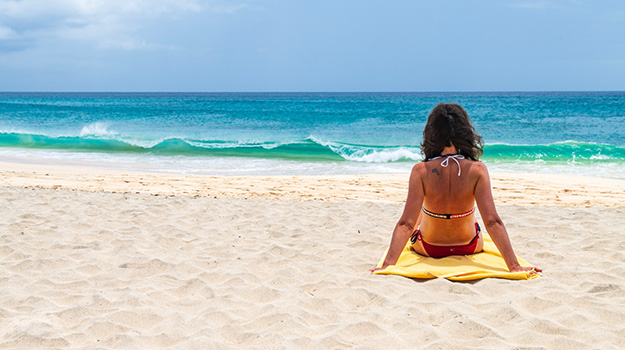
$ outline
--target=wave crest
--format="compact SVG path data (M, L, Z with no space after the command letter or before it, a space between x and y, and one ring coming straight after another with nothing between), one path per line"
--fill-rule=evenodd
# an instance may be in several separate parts
M423 160L418 146L389 146L361 145L322 140L314 137L292 142L252 142L217 140L196 140L177 137L141 141L119 135L109 129L105 123L97 122L84 126L80 136L51 136L26 133L0 132L0 147L35 149L50 149L74 152L126 153L177 156L221 157L244 157L307 161L316 161L376 163L413 162ZM607 163L625 163L625 147L611 145L574 142L559 142L554 144L538 145L493 144L485 146L483 159L487 162L498 162L537 161L549 163L565 163L569 162L594 164Z
M116 136L117 133L108 129L108 124L104 122L96 122L84 125L80 132L79 137L100 137L104 136L109 137Z

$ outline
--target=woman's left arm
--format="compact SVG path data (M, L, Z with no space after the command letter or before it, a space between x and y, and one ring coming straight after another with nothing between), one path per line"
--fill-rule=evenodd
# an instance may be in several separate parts
M393 232L390 245L386 256L381 267L377 267L369 271L373 272L385 269L387 266L394 265L397 261L416 225L418 221L421 206L423 202L424 194L422 175L425 170L425 166L422 162L413 167L410 178L408 194L403 213L396 225Z
M513 250L508 233L503 222L499 216L496 210L492 194L490 179L486 166L482 163L476 163L475 169L479 172L479 177L475 187L475 196L476 202L486 229L502 256L508 268L511 272L524 271L529 271L534 270L538 272L542 271L541 269L533 266L525 267L521 267Z

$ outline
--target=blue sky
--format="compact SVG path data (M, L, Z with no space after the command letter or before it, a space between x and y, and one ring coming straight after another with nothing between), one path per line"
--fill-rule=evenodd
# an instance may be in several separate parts
M0 0L0 91L504 91L625 90L625 1L574 0L542 1L439 0L435 1L403 0L378 1L360 0L307 1L287 0L227 1L173 0Z

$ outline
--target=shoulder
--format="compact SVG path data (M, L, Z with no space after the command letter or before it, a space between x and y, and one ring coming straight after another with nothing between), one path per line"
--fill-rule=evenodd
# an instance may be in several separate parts
M410 180L409 180L411 184L415 184L418 182L423 183L423 181L426 176L428 170L427 169L425 162L421 162L416 164L412 167L412 168L410 176Z
M476 179L490 178L489 177L489 175L487 167L485 164L479 161L470 161L471 163L469 172L470 176Z
M411 177L417 176L421 177L427 173L427 169L426 162L424 161L422 162L420 162L414 165L411 172Z
M483 173L487 174L488 172L487 168L485 164L479 161L471 161L471 166L472 170L477 171L475 172Z

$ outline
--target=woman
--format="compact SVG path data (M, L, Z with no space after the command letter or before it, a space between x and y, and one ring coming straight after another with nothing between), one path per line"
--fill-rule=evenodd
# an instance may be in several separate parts
M389 249L382 266L371 271L381 270L396 263L409 238L413 249L421 255L435 257L472 254L482 251L484 242L474 215L476 203L488 232L502 255L509 270L513 272L519 271L542 270L535 267L521 267L513 251L505 226L496 211L491 191L490 179L485 165L478 161L483 146L482 139L475 130L465 110L457 104L439 104L431 112L424 130L421 150L426 160L413 166L410 178L408 195L403 213L394 230Z

